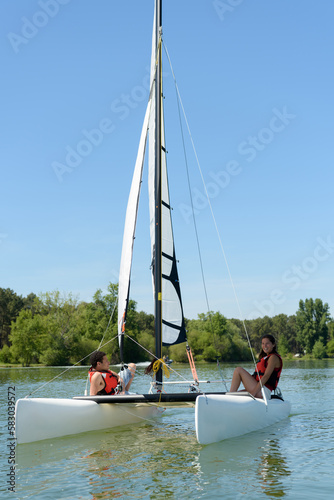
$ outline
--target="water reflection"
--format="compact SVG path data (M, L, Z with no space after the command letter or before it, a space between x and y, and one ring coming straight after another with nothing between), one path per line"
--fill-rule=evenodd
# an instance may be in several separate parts
M263 478L260 482L262 488L267 496L272 497L284 497L286 493L284 486L285 482L281 481L287 477L292 474L287 465L286 459L282 454L280 450L279 439L269 439L262 450L262 454L260 458L260 463L258 468L259 477Z
M195 439L193 429L187 428L188 424L182 423L182 415L180 423L173 425L160 421L153 425L139 424L130 427L98 432L87 433L75 436L22 445L17 448L17 460L20 477L20 490L30 491L32 495L36 484L42 485L36 478L41 475L48 478L49 492L75 469L75 474L72 481L70 494L74 499L77 493L85 494L84 498L112 498L120 496L135 498L148 498L150 494L154 498L175 498L175 482L172 477L177 478L176 483L180 488L180 475L185 478L184 492L193 490L193 478L199 473L195 464L197 455L196 451L200 448Z
M113 439L115 433L110 433L106 439L103 447L87 455L85 459L91 477L89 481L92 492L95 490L94 485L98 483L104 493L108 492L111 498L115 493L114 488L116 484L121 490L123 495L134 498L175 498L175 484L172 477L178 477L176 484L180 484L180 474L187 477L186 483L192 483L192 478L194 474L194 448L198 448L192 436L189 440L180 427L174 425L159 423L153 426L140 426L136 432L132 429L122 429L117 435L117 439Z
M270 430L258 432L206 446L198 453L198 463L201 473L207 478L210 483L216 482L221 483L222 491L226 488L224 481L224 476L232 476L237 481L240 498L249 495L249 489L251 484L254 490L253 495L257 491L264 493L270 497L283 497L288 493L287 484L285 478L291 474L287 459L281 448L279 435L284 432L284 428L290 426L289 422L284 422L276 432L277 438Z

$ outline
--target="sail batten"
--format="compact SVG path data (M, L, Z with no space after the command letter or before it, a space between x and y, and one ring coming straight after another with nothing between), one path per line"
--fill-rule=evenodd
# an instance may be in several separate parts
M130 279L135 231L147 136L149 141L148 152L148 181L151 249L153 294L161 309L161 317L156 326L156 335L162 345L171 345L186 341L186 333L176 259L172 225L168 183L165 140L164 135L164 119L162 97L162 90L158 92L156 86L161 76L161 68L158 63L161 56L161 32L156 30L157 22L154 15L152 43L151 65L149 102L146 111L128 203L125 224L119 281L118 329L120 346L122 351L124 327L129 298ZM162 355L157 351L157 357ZM158 294L156 289L158 282ZM161 227L158 232L157 226Z
M161 333L163 345L172 345L186 341L186 334L181 295L176 259L171 216L171 210L168 183L167 166L164 127L164 115L162 106L161 113L161 148L160 152L161 158L161 224L162 228L161 239L161 243L162 305L162 331ZM151 231L152 262L155 263L155 229L156 225L155 212L156 205L155 188L155 155L160 153L156 151L154 112L150 114L149 131L149 183ZM152 279L154 285L154 279L155 267L153 264L152 269L153 274ZM152 54L152 59L156 59Z

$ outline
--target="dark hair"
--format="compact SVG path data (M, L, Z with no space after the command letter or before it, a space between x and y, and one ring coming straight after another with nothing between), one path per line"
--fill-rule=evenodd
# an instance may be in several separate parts
M156 360L155 359L145 368L144 373L147 375L151 374L151 373L153 370L153 366Z
M273 353L277 353L276 345L276 341L274 337L273 336L269 334L266 334L262 336L261 341L266 338L267 339L274 345L272 352ZM261 349L261 351L259 355L259 359L260 359L266 356L267 354Z
M103 359L106 354L105 352L101 351L95 351L91 354L90 358L90 362L93 368L96 368L97 362L102 362Z

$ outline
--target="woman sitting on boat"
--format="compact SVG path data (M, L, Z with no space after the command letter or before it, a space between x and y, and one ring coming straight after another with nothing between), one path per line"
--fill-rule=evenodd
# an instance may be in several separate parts
M246 391L247 391L256 398L262 398L261 385L262 385L265 392L266 398L270 399L271 391L275 390L278 384L283 364L281 356L277 352L275 338L271 335L266 335L262 337L262 349L259 356L259 360L256 366L256 370L252 375L243 368L238 366L234 371L231 385L230 392L236 392L241 384L242 383Z
M90 395L113 395L119 393L126 393L129 389L135 374L136 366L134 363L130 363L117 374L109 369L110 364L107 357L106 353L102 351L96 351L90 356L91 368L89 369L90 387Z

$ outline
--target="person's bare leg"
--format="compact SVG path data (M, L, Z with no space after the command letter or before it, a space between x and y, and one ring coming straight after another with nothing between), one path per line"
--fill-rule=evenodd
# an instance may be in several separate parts
M257 381L253 378L251 374L241 367L237 367L234 371L231 385L230 392L235 392L238 390L241 383L243 384L245 389L249 392L251 392L255 389L257 385Z

